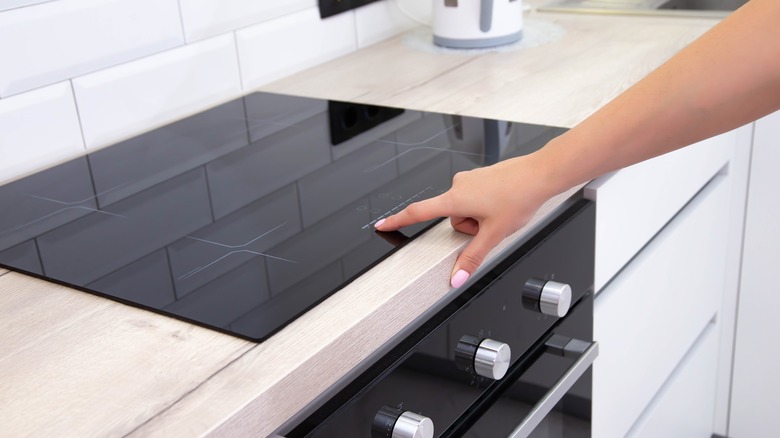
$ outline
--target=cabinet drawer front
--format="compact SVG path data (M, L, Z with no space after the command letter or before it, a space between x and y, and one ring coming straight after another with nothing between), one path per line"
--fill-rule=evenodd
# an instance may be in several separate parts
M726 254L727 213L729 189L726 177L717 176L668 226L664 228L595 299L594 336L601 344L601 355L594 365L593 418L593 437L619 437L625 434L672 372L707 324L715 315L721 298Z
M692 348L642 416L627 435L632 438L646 438L663 437L670 438L709 437L713 432L716 375L717 371L718 337L718 328L714 323L710 323Z
M677 151L635 165L597 179L585 187L585 198L597 201L596 264L594 287L598 293L610 280L727 162L737 141L736 133L732 131Z

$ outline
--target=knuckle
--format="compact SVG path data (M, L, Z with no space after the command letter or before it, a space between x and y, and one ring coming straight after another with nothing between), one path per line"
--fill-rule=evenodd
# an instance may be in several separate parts
M418 217L420 213L420 206L417 202L412 204L408 205L405 209L406 214L411 217L414 218Z
M460 182L464 179L465 179L467 175L467 171L458 171L453 177L453 182L455 183Z
M480 255L471 253L463 253L461 256L461 261L469 264L474 267L480 266L484 259L484 257Z

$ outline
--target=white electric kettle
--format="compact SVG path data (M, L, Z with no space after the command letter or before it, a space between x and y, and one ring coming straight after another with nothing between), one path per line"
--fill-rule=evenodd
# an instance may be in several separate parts
M521 39L523 26L522 0L433 0L433 21L432 26L434 43L440 46L458 48L483 48L513 43Z

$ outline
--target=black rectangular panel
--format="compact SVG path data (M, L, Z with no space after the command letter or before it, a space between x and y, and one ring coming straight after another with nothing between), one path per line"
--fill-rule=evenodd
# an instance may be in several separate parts
M379 0L319 0L320 18L324 18L339 14L347 11Z

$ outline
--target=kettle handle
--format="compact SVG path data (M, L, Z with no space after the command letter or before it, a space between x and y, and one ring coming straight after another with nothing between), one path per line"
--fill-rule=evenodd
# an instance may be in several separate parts
M493 8L494 0L481 0L480 7L480 30L483 32L489 32L492 26Z

